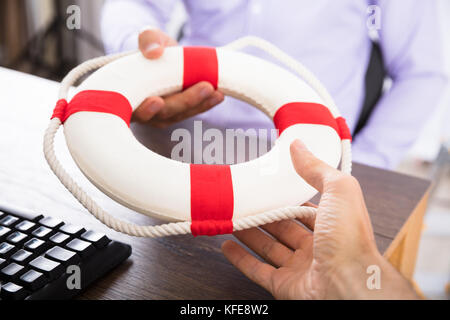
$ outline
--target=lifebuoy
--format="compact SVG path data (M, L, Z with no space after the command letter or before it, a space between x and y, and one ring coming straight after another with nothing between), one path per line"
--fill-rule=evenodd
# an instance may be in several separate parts
M97 59L74 71L66 78L44 144L47 159L53 170L67 187L70 182L54 156L51 136L63 122L66 141L73 159L89 180L108 196L122 204L139 212L168 221L185 221L194 235L212 235L232 232L235 221L253 217L285 207L296 207L312 198L318 192L296 174L290 159L289 146L294 139L301 139L312 153L333 167L338 167L344 150L348 155L341 160L350 169L349 161L351 134L332 100L317 80L301 66L261 39L246 38L239 44L252 43L270 51L298 71L303 70L303 79L283 68L259 58L235 50L240 42L221 48L197 47L169 47L159 60L147 60L139 53L110 58ZM129 128L132 113L147 96L172 94L200 81L207 81L226 94L248 102L261 110L273 120L280 134L274 146L266 155L248 162L232 165L204 165L183 163L163 157L146 148L137 141ZM96 205L83 203L81 190L68 189L92 212L101 220L117 230L135 235L156 236L149 233L134 231L110 217L99 213ZM82 74L104 64L78 87L75 95L69 102L65 97L68 85ZM277 168L269 173L262 169L271 163Z

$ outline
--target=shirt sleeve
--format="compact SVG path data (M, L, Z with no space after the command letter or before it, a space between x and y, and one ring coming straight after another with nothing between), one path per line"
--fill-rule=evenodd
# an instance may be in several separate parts
M101 18L101 27L102 37L104 44L107 54L138 49L138 36L140 31L145 27L155 27L164 30L170 17L177 0L106 0L103 6Z
M360 162L379 167L392 168L396 166L417 138L426 121L434 111L441 97L447 82L444 59L443 42L439 17L439 4L437 0L424 1L406 0L400 1L380 0L381 26L379 37L386 69L393 82L391 89L380 99L366 126L354 140L354 160Z

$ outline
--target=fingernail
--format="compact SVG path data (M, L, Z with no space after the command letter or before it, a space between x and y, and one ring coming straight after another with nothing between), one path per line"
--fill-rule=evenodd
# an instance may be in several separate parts
M161 47L161 44L157 43L153 43L149 45L148 45L145 50L145 52L150 52L155 50Z
M148 112L154 114L161 110L161 105L159 103L155 102L154 102L152 103L151 104L146 107L148 108L146 108Z
M209 86L204 88L200 91L200 96L203 100L204 99L208 97L212 94L213 90Z
M305 145L301 140L297 139L292 143L292 144L295 149L299 151L302 151L307 150L307 149Z

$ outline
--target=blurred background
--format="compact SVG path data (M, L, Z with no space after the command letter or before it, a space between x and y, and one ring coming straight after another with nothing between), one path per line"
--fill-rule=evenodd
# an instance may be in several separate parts
M82 61L105 54L101 38L99 23L103 0L0 0L0 66L16 70L52 80L59 81L74 67ZM427 298L438 299L450 299L450 293L450 118L450 89L448 88L438 108L422 132L420 138L396 170L400 172L429 179L433 182L431 196L425 220L416 269L415 280ZM383 76L383 61L374 42L374 50L366 78L367 96L365 107L369 106L379 90L389 90L389 79ZM450 0L441 0L442 23L447 61L447 70L450 75ZM167 27L168 33L175 38L182 36L182 29L186 16L182 2L174 11ZM81 10L82 29L70 31L66 26L67 8L72 5L78 5Z

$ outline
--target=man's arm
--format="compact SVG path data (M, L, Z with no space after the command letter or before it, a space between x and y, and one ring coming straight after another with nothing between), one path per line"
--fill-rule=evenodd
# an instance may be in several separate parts
M107 53L113 53L130 50L134 50L138 48L138 37L141 30L145 27L155 27L164 30L173 10L174 6L178 0L166 0L162 1L152 0L106 0L103 7L101 21L102 36Z
M417 1L413 0L397 1L386 1L380 0L381 16L380 42L387 71L393 80L393 87L379 101L367 125L356 138L354 144L354 160L377 166L390 168L395 167L416 139L429 116L435 109L444 89L447 80L444 70L444 57L442 45L442 37L439 22L439 6L438 1Z

